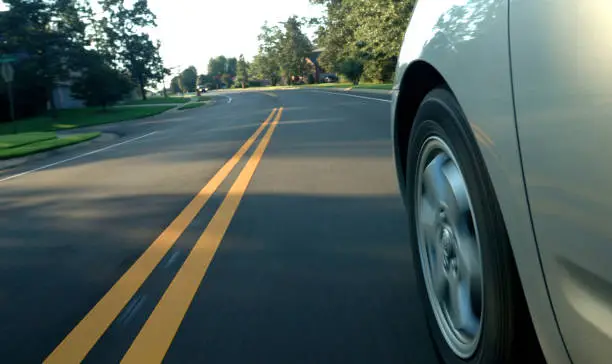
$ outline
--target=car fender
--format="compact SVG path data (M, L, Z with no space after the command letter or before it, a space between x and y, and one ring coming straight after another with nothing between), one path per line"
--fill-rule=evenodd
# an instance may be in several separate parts
M456 97L468 121L483 158L498 200L511 243L517 267L535 329L547 360L554 363L570 363L558 328L549 298L531 222L528 202L526 197L514 109L508 34L508 0L419 0L406 33L398 63L392 97L392 115L394 143L398 147L406 137L400 130L410 130L400 126L413 122L397 115L403 115L399 112L411 87L418 87L419 74L424 64L436 71ZM403 149L396 147L395 154L400 186L403 186Z

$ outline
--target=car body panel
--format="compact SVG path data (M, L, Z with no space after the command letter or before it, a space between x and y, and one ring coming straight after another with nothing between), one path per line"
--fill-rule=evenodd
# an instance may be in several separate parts
M392 115L396 115L398 100L402 91L401 86L410 87L411 81L403 79L416 62L426 62L438 71L459 101L475 136L491 178L502 211L530 311L539 340L548 361L552 363L568 363L569 359L559 332L551 306L534 236L525 192L513 105L508 36L508 0L419 0L405 37L397 68L393 94ZM397 120L393 117L395 141L398 145L397 124L411 121ZM399 186L403 188L402 166L398 166ZM396 161L402 160L396 154Z
M577 1L573 0L518 0L512 2L510 31L517 118L527 189L535 232L550 293L560 329L571 357L575 363L609 363L612 359L612 225L610 220L612 208L612 45L608 39L612 31L612 2L608 0Z

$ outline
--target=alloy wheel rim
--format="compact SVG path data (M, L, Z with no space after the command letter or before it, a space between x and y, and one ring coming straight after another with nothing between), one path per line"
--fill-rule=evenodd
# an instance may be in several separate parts
M484 299L482 277L482 263L477 225L465 180L453 152L443 140L433 135L426 140L419 154L416 179L415 212L419 253L427 292L436 320L446 342L456 355L464 359L471 357L477 349L481 337Z

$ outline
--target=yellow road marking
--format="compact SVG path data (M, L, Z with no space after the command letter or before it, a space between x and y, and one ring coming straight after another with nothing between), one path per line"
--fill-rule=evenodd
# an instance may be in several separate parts
M280 108L275 120L267 131L257 148L238 177L211 221L200 237L179 271L162 297L122 360L122 363L161 363L168 350L191 303L223 238L270 141L273 133L281 117L284 108Z
M175 243L217 189L253 144L272 119L277 109L275 108L264 122L236 153L216 174L128 270L65 338L45 360L45 363L56 363L61 364L81 362L134 295L161 260Z

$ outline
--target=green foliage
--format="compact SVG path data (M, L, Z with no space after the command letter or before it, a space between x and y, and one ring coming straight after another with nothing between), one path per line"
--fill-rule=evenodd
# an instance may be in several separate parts
M234 77L230 74L226 73L222 75L221 74L220 80L225 84L227 88L231 88L234 83L233 78Z
M171 79L170 88L170 92L174 94L182 93L182 91L180 85L180 77L178 76L176 76Z
M254 57L253 61L251 64L251 76L261 79L268 79L274 87L280 82L280 67L277 60L274 56L264 53L260 52L260 53Z
M245 57L241 54L238 61L237 68L237 82L240 83L242 88L245 88L248 84L248 65L244 58Z
M122 99L125 95L129 93L132 87L128 77L106 64L100 56L94 53L90 53L87 58L83 61L81 69L81 75L74 80L71 89L73 96L78 99L84 100L87 106L100 106L104 108L114 104Z
M325 48L318 62L328 71L339 71L345 59L349 58L361 60L364 64L364 76L368 79L379 82L387 81L391 79L405 30L417 0L310 0L314 3L326 5L327 13L323 26L317 30L317 44Z
M359 60L351 58L348 58L341 63L339 67L340 73L347 77L354 85L358 84L364 71L364 67L363 63Z
M20 0L8 0L4 3L9 6L9 12L3 12L0 18L0 30L3 38L0 44L0 54L22 54L16 66L16 73L14 89L17 102L16 114L20 116L27 115L29 110L38 110L43 109L48 101L54 110L52 91L56 82L67 80L70 75L69 71L73 60L78 59L80 52L84 46L86 37L85 30L87 25L86 20L90 15L85 3L73 0L38 1ZM6 100L6 90L3 86L0 90L0 97L8 107ZM33 97L29 96L34 92L39 92ZM9 109L2 106L2 112ZM24 102L24 98L30 98ZM6 118L4 114L0 118Z
M196 85L198 77L197 70L193 65L181 72L178 80L180 89L183 93L190 92L196 92Z
M214 76L219 76L226 72L228 66L228 62L226 57L224 56L218 56L218 57L210 59L208 65L208 74Z
M316 82L314 75L311 72L309 75L308 73L307 82L309 84L315 84Z
M227 68L226 73L227 73L233 76L236 76L238 71L238 60L234 57L227 59Z
M197 84L198 86L209 87L209 88L213 85L214 81L214 79L212 75L199 75L197 80Z
M155 16L148 7L147 0L136 0L131 8L127 8L122 0L100 0L100 4L104 12L102 18L97 22L96 33L94 41L99 51L117 67L128 71L134 83L138 85L142 98L146 99L145 88L155 82L161 82L166 75L170 74L169 70L163 67L162 60L159 54L160 43L153 42L143 28L156 26Z
M291 16L284 24L284 32L280 38L278 55L281 68L287 80L292 80L293 77L299 76L303 76L309 68L306 59L312 51L312 45L309 39L302 31L302 23L298 20L296 16Z

